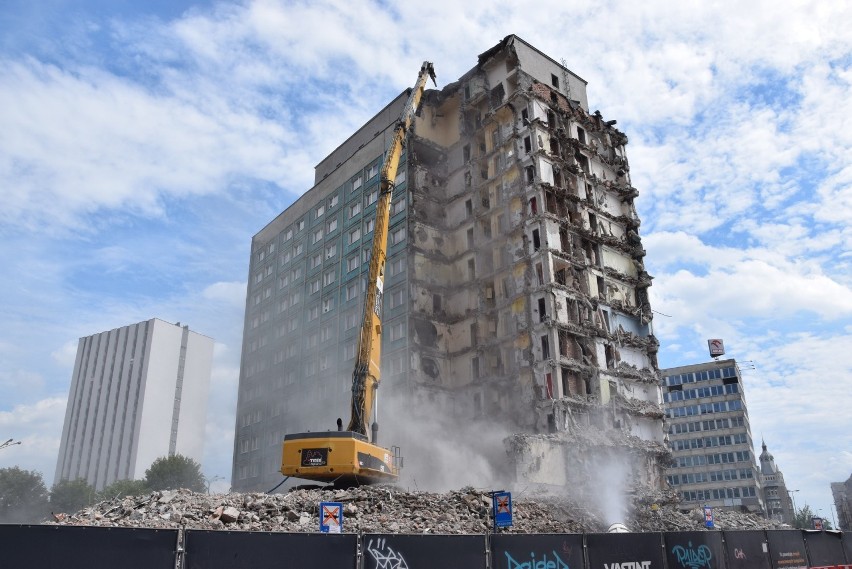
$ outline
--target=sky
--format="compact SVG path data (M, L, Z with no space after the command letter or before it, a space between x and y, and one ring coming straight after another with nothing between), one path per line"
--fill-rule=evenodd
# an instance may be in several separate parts
M0 442L11 437L23 443L0 451L0 465L40 471L52 483L78 338L154 317L183 324L216 340L203 472L227 490L230 471L250 238L313 184L313 166L413 81L423 59L434 61L440 88L476 65L476 56L514 32L588 81L589 102L629 136L628 152L648 271L655 277L650 292L661 368L708 361L707 338L723 338L729 356L741 362L753 437L768 444L800 508L804 503L831 520L833 507L829 484L852 475L852 211L852 8L846 1L538 1L534 3L432 0L424 3L353 0L208 2L152 0L5 0L0 15L0 420Z

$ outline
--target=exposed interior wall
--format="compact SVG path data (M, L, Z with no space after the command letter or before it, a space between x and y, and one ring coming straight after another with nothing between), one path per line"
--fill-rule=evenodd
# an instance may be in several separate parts
M521 41L505 41L481 56L479 65L457 82L427 97L409 145L412 213L409 249L414 260L410 280L415 318L414 359L430 362L430 374L412 374L412 388L451 394L455 407L471 419L501 418L527 437L562 433L564 438L524 439L516 473L524 479L574 484L564 469L592 446L587 427L606 434L607 453L623 453L640 483L659 486L666 455L656 357L658 344L652 333L647 291L652 279L644 269L639 224L633 202L638 192L632 187L624 148L628 138L600 115L587 112L584 82Z

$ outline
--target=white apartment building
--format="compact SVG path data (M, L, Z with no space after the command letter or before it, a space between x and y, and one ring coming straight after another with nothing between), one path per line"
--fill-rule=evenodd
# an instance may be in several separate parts
M214 339L189 330L188 326L152 319L79 339L54 481L83 479L99 490L120 479L143 479L146 470L158 458L179 453L200 462L202 457Z

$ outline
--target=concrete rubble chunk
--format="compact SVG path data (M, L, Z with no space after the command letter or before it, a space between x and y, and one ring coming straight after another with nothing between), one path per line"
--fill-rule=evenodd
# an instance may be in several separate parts
M211 496L183 490L177 491L167 505L157 504L159 498L105 501L76 513L51 517L50 525L129 527L164 529L195 529L282 532L318 532L317 508L322 501L344 502L344 529L345 533L372 532L458 534L481 534L491 530L489 492L484 489L466 488L441 494L384 487L364 487L344 490L295 490L285 494L228 494ZM573 502L555 490L537 491L528 490L513 493L514 525L502 531L510 533L566 533L603 532L613 522L594 509ZM634 489L631 512L623 522L631 531L640 532L705 530L703 512L699 507L683 514L674 492L644 492ZM713 509L717 529L774 529L786 527L776 522L731 510ZM158 507L146 507L150 502Z

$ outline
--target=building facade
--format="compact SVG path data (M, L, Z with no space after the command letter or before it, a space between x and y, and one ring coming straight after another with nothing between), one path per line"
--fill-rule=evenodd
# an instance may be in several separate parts
M837 514L837 519L838 529L842 531L852 531L852 476L844 482L831 483L831 488L835 507Z
M381 396L402 408L406 422L418 416L453 418L457 433L486 420L526 433L578 433L586 429L603 430L633 455L646 482L658 483L663 473L655 464L665 454L656 355L647 290L652 278L646 273L625 148L628 139L598 112L589 113L585 81L514 35L478 56L477 66L440 91L427 91L408 141L393 195L384 296ZM232 481L235 490L266 488L278 483L282 437L287 432L329 429L348 406L382 157L407 94L403 93L317 166L314 186L252 239ZM571 462L571 450L557 452L546 443L524 447L519 454L546 454L551 462ZM534 479L539 473L524 469L523 475Z
M759 457L760 463L760 481L763 494L767 518L775 520L792 525L794 520L795 514L792 501L785 482L783 474L776 465L773 455L769 453L766 443L762 441L762 451Z
M755 456L741 374L735 360L729 359L662 370L663 398L667 418L669 443L672 453L672 463L666 474L669 485L680 494L684 510L706 505L741 509L764 515L765 507L760 482L760 473Z
M213 340L177 324L153 319L79 339L54 481L84 479L98 491L118 480L143 478L146 470L158 458L179 453L200 462L202 457L213 349Z

